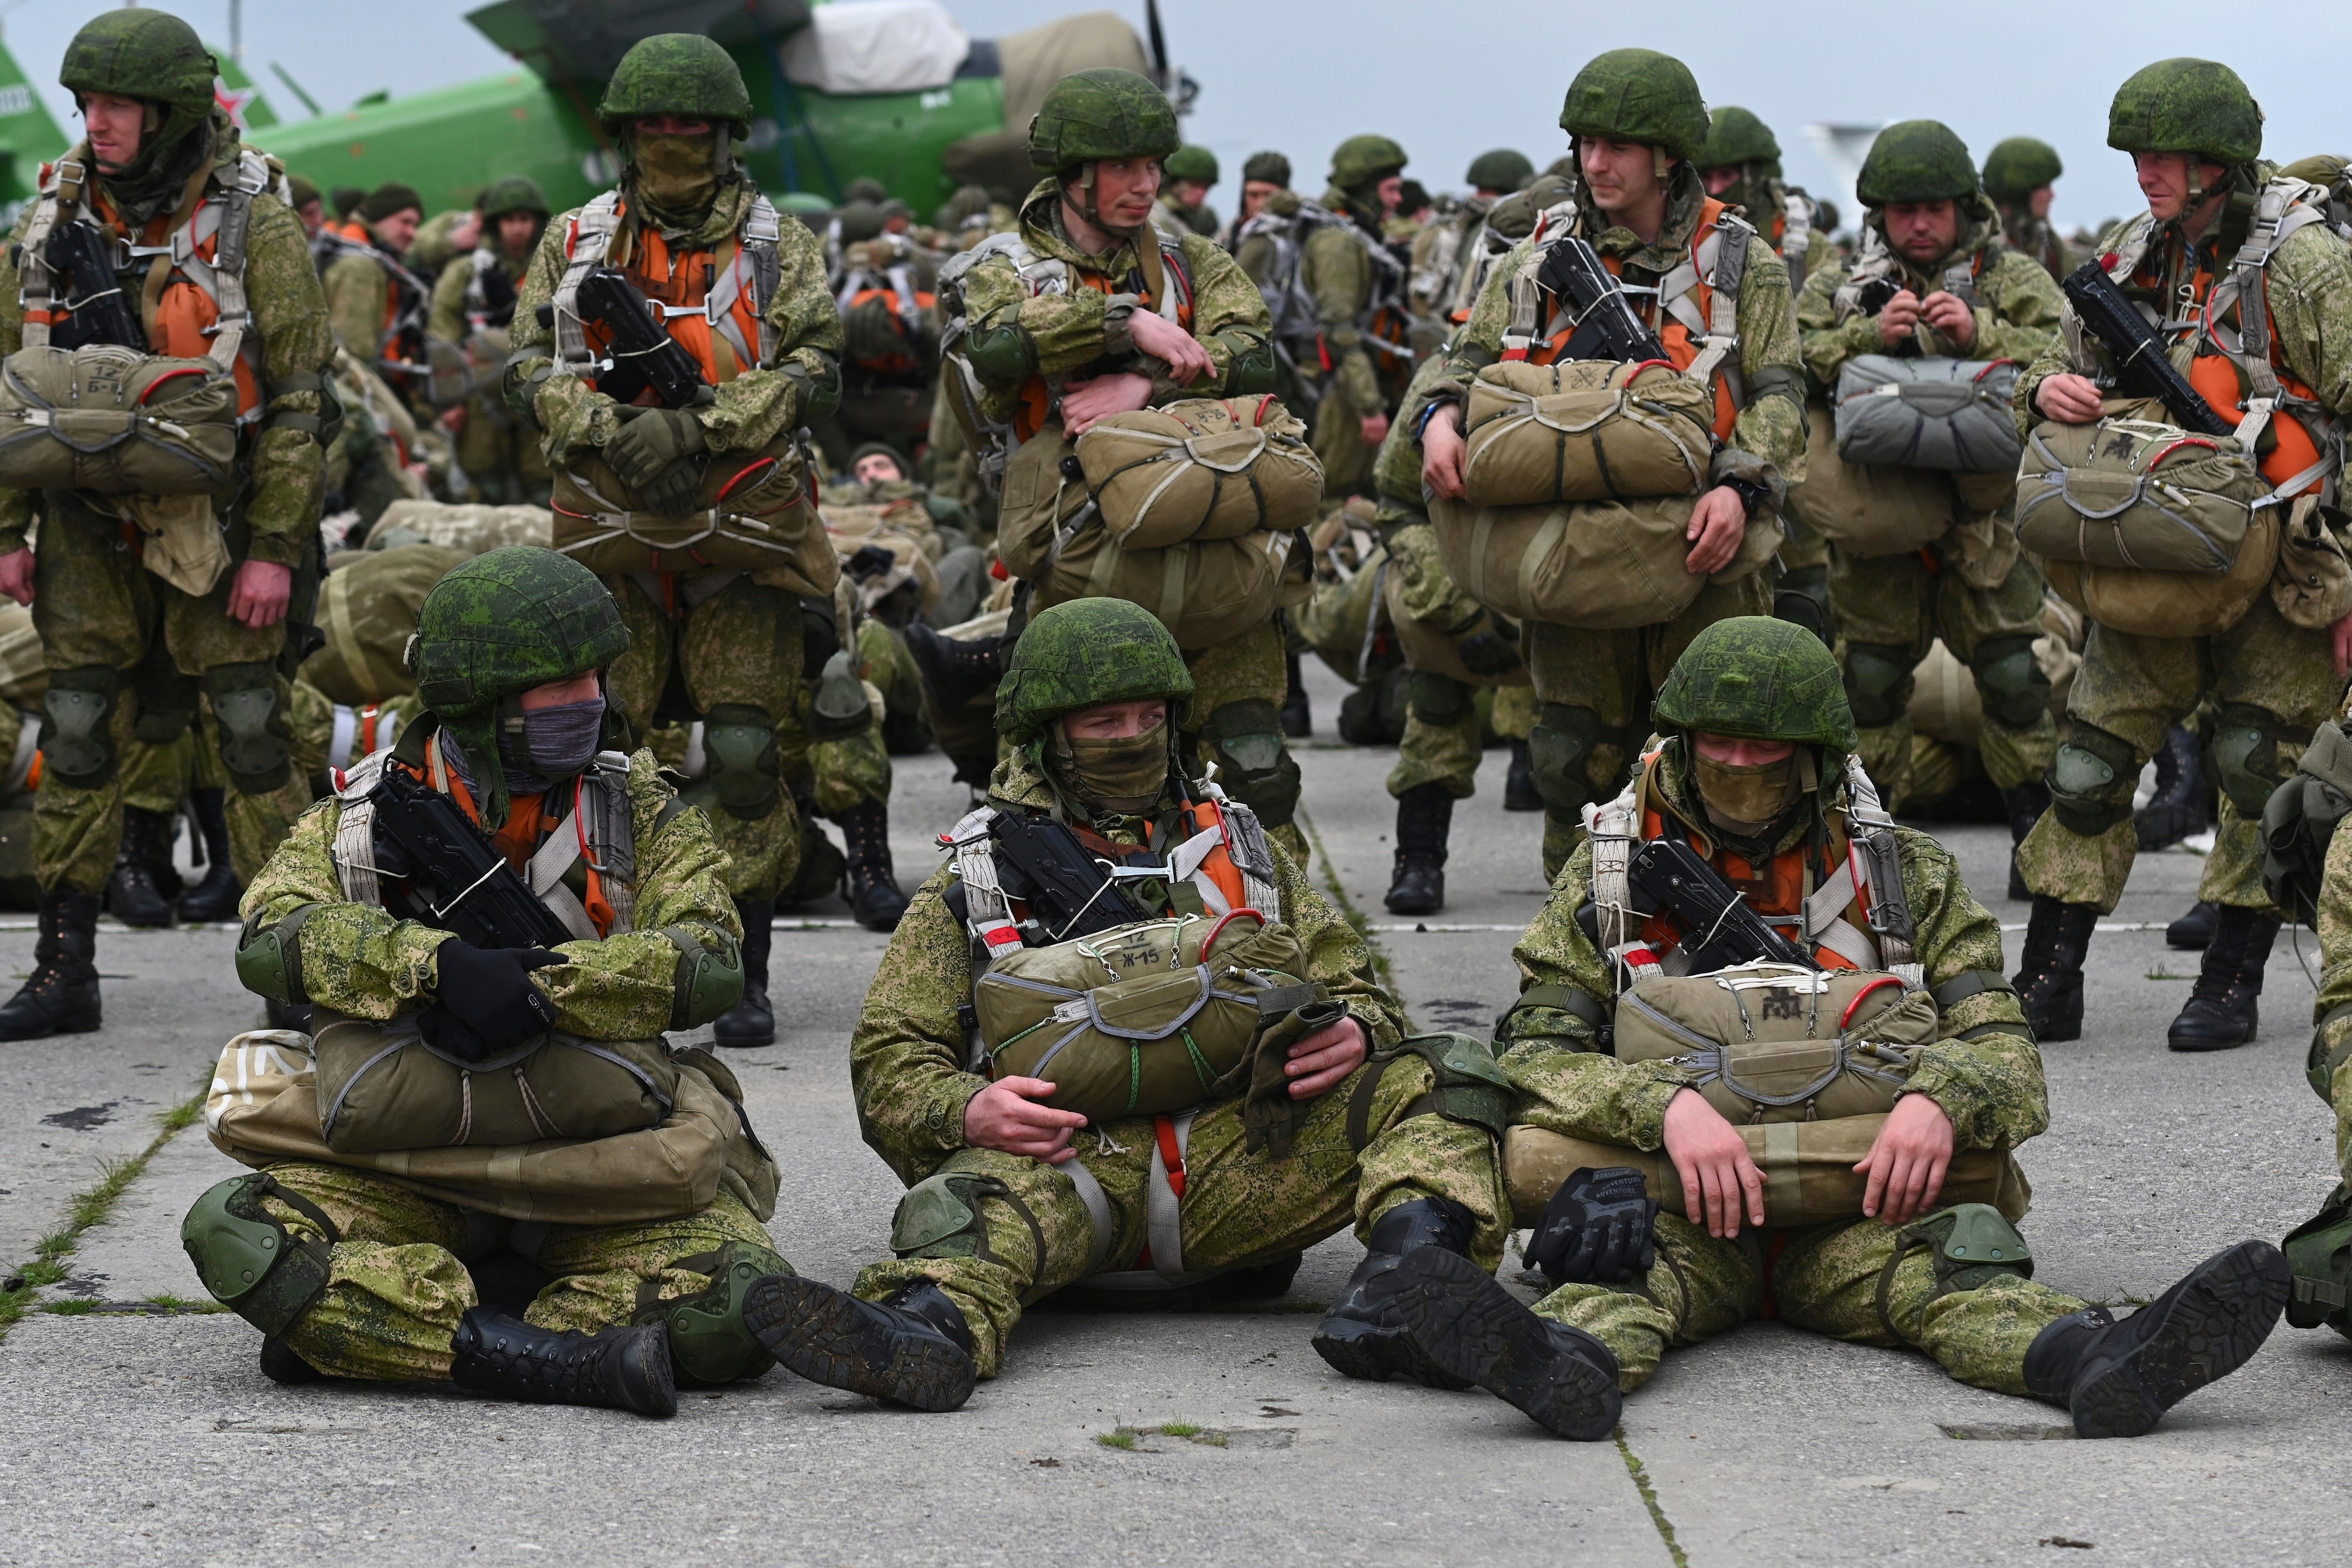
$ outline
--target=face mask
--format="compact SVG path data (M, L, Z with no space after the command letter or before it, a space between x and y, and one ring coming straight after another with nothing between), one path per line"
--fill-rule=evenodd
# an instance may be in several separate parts
M715 162L715 137L709 134L688 136L666 136L635 134L631 145L635 188L656 211L668 216L697 216L708 210L714 199L719 183Z
M528 794L544 791L552 782L577 776L596 754L606 705L601 696L588 700L523 711L520 734L502 726L499 737L500 757L511 793Z
M1726 831L1750 837L1776 821L1797 800L1797 759L1793 755L1771 763L1738 766L1714 762L1701 755L1695 760L1697 789L1710 818Z
M1163 720L1138 736L1113 740L1069 737L1060 723L1054 725L1050 760L1053 772L1091 808L1102 815L1137 816L1151 810L1165 791L1169 770L1168 739Z

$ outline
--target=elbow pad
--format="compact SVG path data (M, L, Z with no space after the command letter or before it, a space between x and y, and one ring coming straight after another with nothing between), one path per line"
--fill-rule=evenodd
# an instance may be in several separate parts
M974 328L966 334L962 353L975 373L982 381L1001 385L1016 384L1035 373L1037 363L1034 343L1026 331L1013 322Z
M680 926L663 927L661 933L677 946L679 956L675 976L671 1031L684 1030L712 1021L741 1000L744 978L739 943L708 926L698 931Z
M314 903L299 907L283 920L266 929L257 929L252 921L246 923L234 958L238 981L250 992L284 1005L299 1005L310 1001L302 984L299 938L301 928L321 905Z
M1257 332L1229 329L1214 336L1228 348L1231 356L1225 380L1225 393L1232 397L1274 393L1277 388L1278 367L1269 342Z

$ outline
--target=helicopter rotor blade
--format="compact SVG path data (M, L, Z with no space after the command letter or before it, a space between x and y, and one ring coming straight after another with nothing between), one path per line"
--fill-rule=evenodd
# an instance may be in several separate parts
M1168 82L1170 71L1170 61L1158 0L1146 0L1148 35L1155 73L1164 89Z

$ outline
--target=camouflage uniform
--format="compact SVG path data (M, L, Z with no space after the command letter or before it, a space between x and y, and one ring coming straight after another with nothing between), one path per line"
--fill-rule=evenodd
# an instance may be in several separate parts
M345 242L322 274L321 283L335 339L355 360L379 373L413 408L425 408L423 366L426 317L434 290L433 278L413 271L401 256L376 239L373 224L409 207L422 208L415 192L404 185L388 184L371 194L362 214L367 225L364 243Z
M475 252L454 258L439 271L428 312L428 338L500 360L500 345L509 346L515 293L528 271L530 250L519 259L504 252L498 231L500 218L511 212L536 212L544 229L547 205L533 182L520 178L499 181L485 194L480 207L484 233ZM454 455L477 496L493 502L546 504L552 478L530 426L509 409L494 382L466 397ZM495 289L486 281L492 271L503 281L504 289Z
M1343 496L1368 486L1377 448L1365 445L1360 427L1362 419L1391 411L1411 368L1411 358L1372 345L1376 313L1391 306L1388 341L1403 342L1402 268L1374 257L1385 245L1376 186L1406 165L1404 152L1384 137L1352 137L1334 153L1331 185L1321 197L1320 206L1344 222L1317 225L1304 237L1298 280L1313 300L1320 332L1313 351L1328 364L1313 423L1312 444L1326 470L1326 495Z
M1982 187L1999 208L2003 235L2011 247L2042 265L2054 279L2063 279L2076 263L2068 247L2049 220L2033 216L2031 200L2041 188L2051 185L2064 171L2056 151L2044 142L2030 137L2012 137L1996 145L1988 156L1982 170Z

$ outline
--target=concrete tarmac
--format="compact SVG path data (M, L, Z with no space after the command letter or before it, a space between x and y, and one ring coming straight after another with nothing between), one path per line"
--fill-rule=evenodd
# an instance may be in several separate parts
M1108 1316L1038 1310L1017 1331L1006 1372L952 1416L894 1411L774 1372L757 1384L687 1395L676 1421L486 1403L435 1387L271 1384L255 1367L258 1334L233 1315L154 1310L158 1300L205 1302L176 1234L194 1195L237 1171L196 1126L165 1140L104 1222L81 1234L58 1283L0 1342L0 1380L11 1417L0 1437L0 1563L879 1563L1151 1562L1808 1563L2042 1562L2076 1548L2130 1563L2333 1563L2352 1526L2352 1498L2310 1461L2352 1436L2352 1345L2284 1327L2244 1372L2184 1403L2147 1439L2080 1443L2057 1408L1963 1387L1919 1355L1840 1345L1760 1322L1671 1356L1608 1443L1559 1443L1488 1395L1345 1382L1311 1353L1308 1334L1360 1252L1345 1234L1311 1251L1289 1297L1263 1310ZM2025 1225L2041 1280L2118 1307L2153 1296L2196 1260L2250 1235L2275 1239L2311 1213L2334 1183L2330 1118L2302 1079L2312 987L2284 937L2269 970L2262 1039L2219 1057L2174 1056L2162 1039L2196 966L2153 931L2104 931L2092 950L2086 1038L2048 1048L2053 1129L2022 1152L2036 1199ZM104 933L107 1026L100 1034L0 1047L0 1261L15 1271L107 1168L156 1143L160 1114L200 1089L225 1037L258 1021L230 968L231 932ZM1509 945L1542 901L1538 816L1500 810L1504 752L1487 752L1477 796L1457 807L1445 913L1402 921L1382 910L1393 822L1382 783L1393 754L1331 742L1339 689L1315 670L1318 738L1302 750L1317 876L1361 915L1418 1025L1484 1034L1517 990ZM729 1055L784 1180L772 1233L801 1270L840 1284L883 1250L898 1184L857 1139L844 1047L886 938L834 924L776 934L777 1045ZM902 882L911 889L939 863L927 841L967 800L933 756L900 759L894 826ZM2144 858L2111 925L2161 922L2187 907L2200 862L2179 850ZM1948 833L1972 885L2012 927L2026 910L2001 899L2006 833L1975 826ZM30 968L31 931L0 930L0 976ZM834 900L785 918L846 915Z

